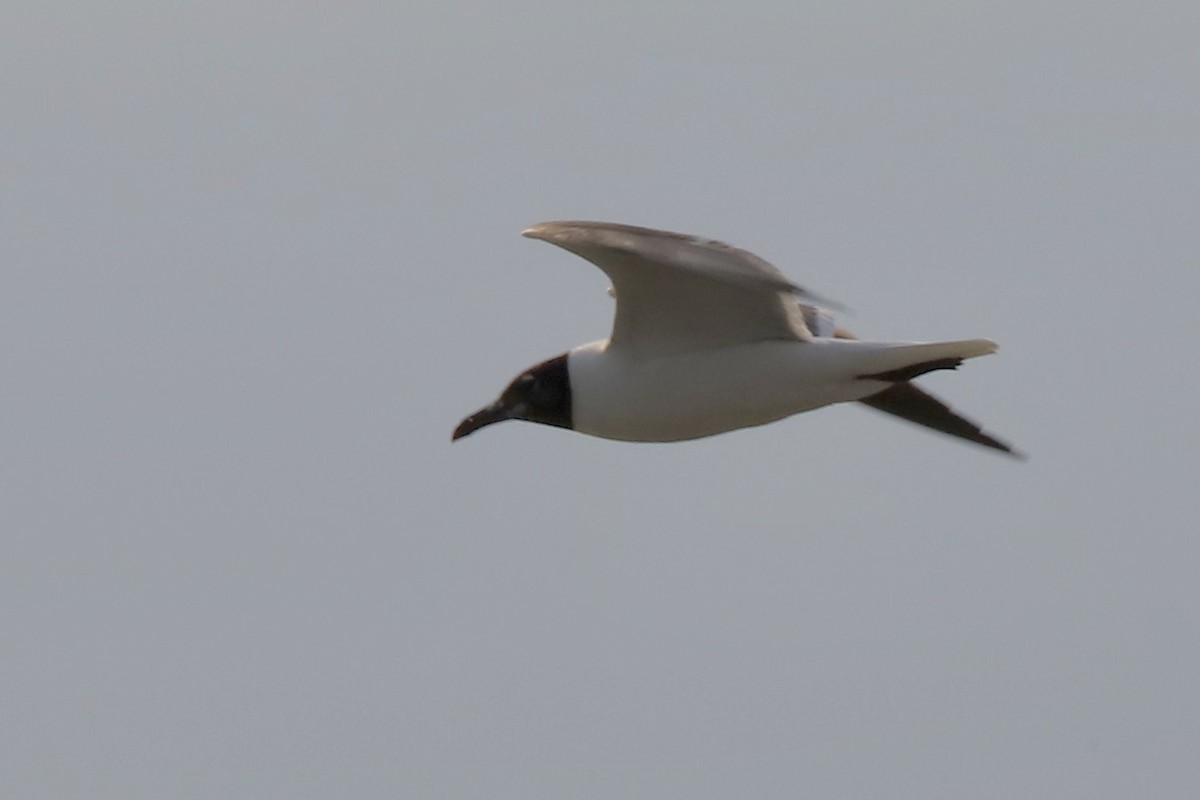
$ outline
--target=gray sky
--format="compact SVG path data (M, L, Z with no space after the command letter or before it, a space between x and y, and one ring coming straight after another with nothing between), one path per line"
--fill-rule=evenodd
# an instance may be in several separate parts
M1194 2L839 3L338 3L72 3L8 2L0 14L0 366L0 795L16 798L1129 798L1194 798L1200 790L1200 602L1196 593L1200 295L1200 7ZM1023 465L854 407L826 409L766 427L678 445L624 445L512 422L450 446L450 429L528 364L607 334L612 309L601 273L566 253L518 235L528 223L557 218L606 219L718 237L760 253L797 281L854 308L849 327L872 339L996 338L1002 352L923 383L1033 456Z

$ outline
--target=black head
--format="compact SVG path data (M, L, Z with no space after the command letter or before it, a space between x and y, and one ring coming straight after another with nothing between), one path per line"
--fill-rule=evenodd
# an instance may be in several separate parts
M572 405L566 353L529 368L513 380L496 401L463 420L453 432L452 440L456 440L490 424L509 419L518 419L572 429Z

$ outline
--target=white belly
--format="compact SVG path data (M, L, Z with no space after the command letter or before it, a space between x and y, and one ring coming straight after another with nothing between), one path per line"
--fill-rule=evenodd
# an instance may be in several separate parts
M673 441L703 437L743 427L756 426L829 404L862 399L887 387L883 381L860 380L858 376L888 369L892 359L879 357L892 344L837 340L817 340L810 342L771 341L650 360L632 360L607 350L605 341L582 346L572 351L568 362L572 391L573 427L580 432L611 439L638 441Z

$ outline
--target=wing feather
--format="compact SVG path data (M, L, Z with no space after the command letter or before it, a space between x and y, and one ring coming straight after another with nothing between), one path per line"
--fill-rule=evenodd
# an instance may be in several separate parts
M611 280L617 304L610 346L639 356L652 357L772 339L807 340L811 335L796 297L819 301L812 294L788 281L778 269L756 255L720 242L654 229L604 222L564 221L539 223L524 231L525 236L553 243L596 264Z

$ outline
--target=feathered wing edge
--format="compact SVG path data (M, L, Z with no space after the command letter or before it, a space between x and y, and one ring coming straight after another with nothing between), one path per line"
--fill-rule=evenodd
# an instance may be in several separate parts
M1026 459L1025 455L1008 444L988 434L977 424L959 415L948 405L911 383L902 381L881 392L859 401L878 410L937 431L1003 452L1022 460Z

